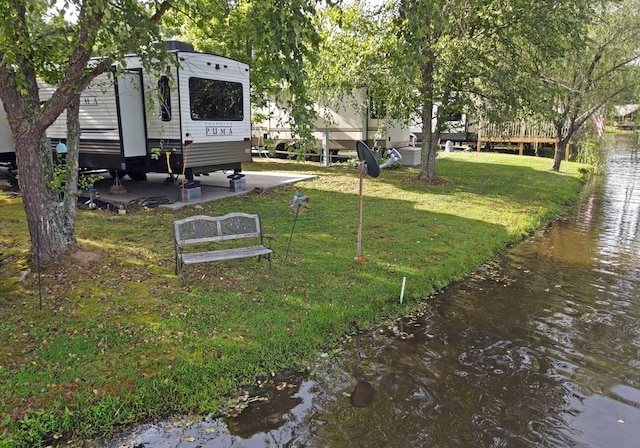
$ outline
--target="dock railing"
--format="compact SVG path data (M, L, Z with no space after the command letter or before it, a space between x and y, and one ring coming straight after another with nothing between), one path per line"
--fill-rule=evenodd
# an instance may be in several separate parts
M500 143L513 144L518 146L519 154L523 154L525 144L551 144L557 147L557 131L555 127L552 123L546 123L521 120L517 121L509 122L499 124L480 121L477 126L477 151L481 150L484 144L489 143ZM571 142L566 146L565 160L569 158Z

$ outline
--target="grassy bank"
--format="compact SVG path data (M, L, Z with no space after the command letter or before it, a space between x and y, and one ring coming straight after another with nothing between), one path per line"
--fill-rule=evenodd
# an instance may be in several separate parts
M364 218L362 251L369 261L355 264L359 184L356 169L345 166L323 167L313 164L255 162L244 169L312 172L319 177L288 187L226 199L174 212L162 209L141 210L123 215L100 211L80 211L76 229L80 250L65 261L42 270L42 311L39 307L38 278L34 270L19 282L22 273L27 269L28 237L20 199L0 194L0 282L2 286L0 338L0 401L2 446L36 446L70 438L75 441L105 435L125 424L156 418L174 412L218 413L238 406L237 392L282 369L312 366L319 353L333 349L355 321L361 329L425 305L425 299L454 280L460 279L497 253L560 214L579 194L582 179L576 164L563 162L562 173L549 172L549 159L478 153L444 154L436 167L445 184L431 187L417 182L418 169L385 170L378 179L364 179ZM187 267L187 288L175 276L171 221L197 213L219 215L236 211L261 214L264 230L273 237L275 255L270 273L265 262L252 259ZM288 205L296 191L311 198L309 210L299 215L292 235L294 216ZM398 303L403 276L406 280L405 301Z

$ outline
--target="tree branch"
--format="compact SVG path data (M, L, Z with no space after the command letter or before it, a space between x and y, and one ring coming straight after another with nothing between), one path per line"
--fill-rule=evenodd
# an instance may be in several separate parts
M97 0L88 0L83 3L78 22L79 26L78 38L66 69L57 88L38 116L36 123L40 132L44 132L66 108L68 100L77 92L84 90L92 80L109 69L115 61L115 57L107 57L100 59L93 66L88 67L89 62L93 55L97 37L105 15L105 8L96 7ZM166 0L156 5L156 10L149 20L155 26L174 3L174 0ZM132 52L136 42L124 44L124 53Z

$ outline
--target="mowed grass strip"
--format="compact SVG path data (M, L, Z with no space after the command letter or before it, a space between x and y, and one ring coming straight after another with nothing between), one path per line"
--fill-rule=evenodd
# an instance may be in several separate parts
M272 190L255 192L173 212L160 208L119 215L103 211L79 211L76 230L80 249L67 259L42 267L41 280L43 308L39 309L39 286L35 266L28 263L29 241L21 199L0 194L1 312L0 339L0 410L2 417L0 446L39 446L62 440L76 442L109 434L122 426L175 413L224 413L237 405L236 393L283 369L311 367L320 353L334 350L355 321L361 329L424 306L426 299L449 283L461 279L498 253L561 214L579 195L583 180L583 166L564 162L561 173L550 172L550 159L481 153L442 154L436 166L443 185L427 185L417 181L418 168L385 169L379 178L364 178L362 253L369 261L365 264L355 262L358 221L358 170L346 164L326 167L311 163L256 161L244 169L317 173L317 178ZM238 212L260 213L265 233L273 237L273 270L269 271L266 262L253 259L186 266L187 287L174 275L173 220L196 214L220 215ZM309 209L296 216L288 206L296 192L310 197ZM407 279L404 303L398 303L403 277ZM18 280L29 266L31 273Z

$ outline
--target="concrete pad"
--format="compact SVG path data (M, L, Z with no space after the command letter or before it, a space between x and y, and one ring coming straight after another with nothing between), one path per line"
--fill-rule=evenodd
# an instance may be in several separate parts
M108 174L104 173L104 179L97 181L94 186L98 193L98 199L118 205L125 205L135 202L151 201L158 200L161 206L176 210L186 206L249 193L256 189L268 189L291 184L316 177L315 175L288 173L243 171L245 183L245 188L241 191L231 191L229 173L215 172L204 175L197 176L193 179L200 182L200 193L182 194L181 178L175 183L171 182L165 183L167 174L147 173L147 181L133 181L126 177L118 181L123 188L113 188L115 180Z

